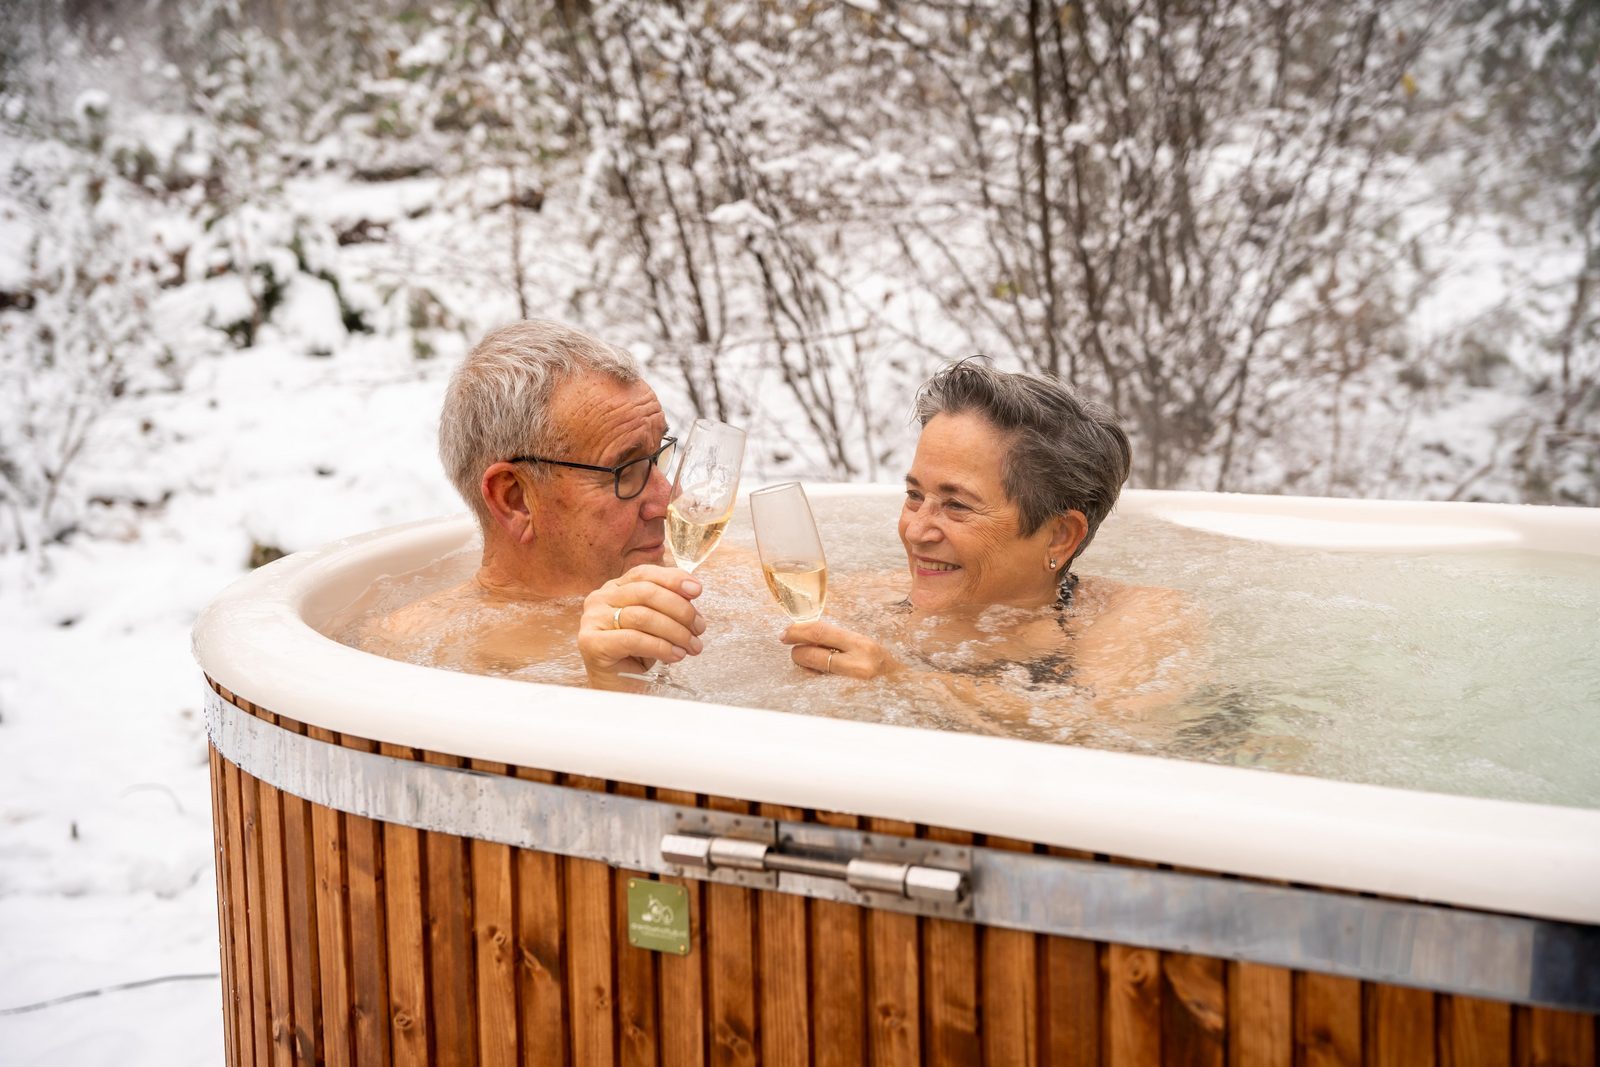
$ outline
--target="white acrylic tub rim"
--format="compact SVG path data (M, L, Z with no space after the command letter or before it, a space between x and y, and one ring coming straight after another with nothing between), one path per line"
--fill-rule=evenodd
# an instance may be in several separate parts
M330 730L443 753L741 799L897 819L1183 866L1563 920L1600 924L1600 811L1443 795L1063 746L821 718L666 698L622 695L451 672L390 660L342 646L306 624L348 604L379 575L407 572L468 543L476 532L462 515L393 527L286 557L236 581L201 615L194 632L195 656L217 683L266 708ZM1309 544L1344 530L1364 544L1420 545L1430 529L1450 548L1469 543L1600 554L1600 511L1491 505L1377 502L1128 491L1118 507L1222 532ZM883 486L807 486L813 498L899 492Z

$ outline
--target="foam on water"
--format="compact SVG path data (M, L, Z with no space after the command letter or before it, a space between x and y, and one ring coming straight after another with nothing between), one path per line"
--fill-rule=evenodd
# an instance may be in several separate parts
M905 663L930 669L902 679L865 682L821 676L793 665L778 636L789 623L764 585L745 508L738 509L720 550L695 573L706 587L698 606L708 622L705 653L660 671L658 689L667 694L778 710L1130 751L1410 788L1600 808L1600 655L1600 558L1499 548L1374 552L1289 547L1233 538L1152 518L1111 517L1075 569L1086 578L1071 614L1075 626L1095 617L1109 580L1180 591L1188 610L1153 619L1142 634L1159 653L1126 692L1095 691L1060 657L1042 659L1017 637L1051 613L998 608L960 625L913 616L901 605L908 583L895 529L899 500L833 498L814 504L830 563L827 620L872 635ZM572 647L578 603L513 607L463 602L453 621L396 657L470 670L466 637L485 628L504 631L484 671L527 680L580 684L582 666ZM363 623L465 582L477 558L473 548L416 573L385 579L327 630L350 644ZM533 644L557 650L540 658L517 654Z

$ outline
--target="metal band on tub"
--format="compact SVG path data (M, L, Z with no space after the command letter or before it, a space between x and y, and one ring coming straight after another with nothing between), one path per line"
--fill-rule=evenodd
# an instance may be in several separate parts
M207 691L207 734L220 756L261 781L323 807L371 819L609 864L625 870L688 877L1012 929L1254 962L1386 983L1589 1012L1600 1011L1600 927L1385 899L894 836L694 808L363 752L283 730Z

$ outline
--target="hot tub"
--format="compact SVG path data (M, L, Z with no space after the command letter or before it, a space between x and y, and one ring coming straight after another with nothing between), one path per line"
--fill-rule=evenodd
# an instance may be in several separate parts
M467 518L400 526L280 560L235 583L199 620L194 645L207 679L227 1048L229 1063L1196 1063L1594 1063L1600 994L1600 810L1411 791L1123 753L548 686L436 670L371 656L324 638L316 627L382 575L407 571L469 543ZM1584 511L1127 492L1119 508L1229 535L1303 544L1513 545L1549 552L1600 553L1600 515ZM814 498L894 491L822 487Z

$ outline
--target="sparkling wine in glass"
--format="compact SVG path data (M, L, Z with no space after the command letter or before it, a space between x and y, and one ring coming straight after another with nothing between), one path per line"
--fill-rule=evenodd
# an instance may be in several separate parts
M727 424L708 420L697 420L692 427L682 451L670 498L666 520L667 539L679 567L691 572L706 560L718 545L732 515L739 482L746 436L744 431Z
M750 506L762 568L767 585L785 612L796 622L811 621L821 617L825 605L827 566L819 534L806 496L800 483L793 482L762 489L750 494Z

